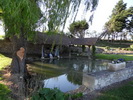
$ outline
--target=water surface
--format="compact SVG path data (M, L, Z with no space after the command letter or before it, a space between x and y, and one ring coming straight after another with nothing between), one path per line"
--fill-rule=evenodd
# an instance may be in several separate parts
M99 71L106 70L107 68L107 63L110 61L102 60L90 60L86 58L73 58L69 59L64 59L46 60L32 63L30 69L32 69L32 71L37 73L40 74L44 83L44 87L49 88L53 88L57 87L58 88L62 91L65 92L76 89L77 88L81 85L82 85L83 75L85 73L89 74L90 73L98 72Z

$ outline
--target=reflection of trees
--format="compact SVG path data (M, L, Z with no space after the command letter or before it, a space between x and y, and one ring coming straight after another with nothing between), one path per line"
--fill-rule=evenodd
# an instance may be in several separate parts
M76 85L81 85L82 83L83 74L79 72L74 71L70 71L67 76L68 81Z
M75 64L76 68L76 71L72 71L68 72L67 79L72 83L76 85L81 85L82 84L83 74L84 64L80 64L80 65Z
M53 62L49 64L49 60L46 60L42 63L38 62L34 63L34 66L32 66L33 71L36 73L40 74L42 77L42 79L47 78L49 78L61 75L67 73L68 75L67 77L68 81L69 81L74 84L77 85L77 84L80 85L82 84L83 74L83 72L88 72L86 73L99 71L104 70L105 70L106 63L104 66L103 64L105 64L100 60L91 60L80 58L82 59L78 58L73 58L75 59L63 59L57 60L53 59ZM105 61L103 62L107 63Z
M89 62L88 71L88 72L92 72L95 71L96 67L95 62L96 61L91 59Z
M107 62L105 60L104 62L100 60L90 60L88 63L88 72L87 70L88 74L90 72L95 72L103 70L106 70L107 68Z

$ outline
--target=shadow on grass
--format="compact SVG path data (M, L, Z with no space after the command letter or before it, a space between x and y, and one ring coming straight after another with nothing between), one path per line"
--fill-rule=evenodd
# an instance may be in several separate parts
M118 88L112 89L102 93L102 95L96 99L94 100L133 100L133 81L130 82Z

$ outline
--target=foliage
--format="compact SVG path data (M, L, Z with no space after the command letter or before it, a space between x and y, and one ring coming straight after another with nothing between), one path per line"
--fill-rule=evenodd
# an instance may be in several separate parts
M129 51L133 51L133 49L131 48L123 48L123 50Z
M70 24L70 26L69 30L74 37L84 38L85 34L85 30L88 29L89 26L87 22L85 21L87 20L80 20L82 21L72 22L74 23Z
M105 49L109 50L111 48L108 46L106 46Z
M117 41L111 42L104 40L100 41L99 40L96 44L96 46L105 47L106 48L110 47L111 48L120 48L118 47L125 48L129 48L130 47L130 43L133 43L133 41ZM125 44L126 42L126 46ZM108 47L106 47L107 45Z
M96 58L99 59L105 59L110 60L117 59L121 58L126 60L127 61L132 61L133 59L133 55L129 54L131 55L124 54L126 55L116 54L118 55L114 54L96 54Z
M96 8L98 1L99 0L91 0L93 1L87 0L62 0L62 2L61 2L58 0L41 0L44 2L42 2L44 6L47 9L43 9L44 11L43 10L44 14L43 13L44 17L43 15L42 20L46 20L44 21L48 23L45 25L48 26L48 30L49 31L58 29L60 25L62 28L63 29L64 29L66 21L68 17L72 20L71 21L72 23L75 19L77 15L78 9L79 11L79 6L81 5L81 1L83 5L84 3L85 8L84 10L85 12L89 10L89 9L94 10ZM47 27L44 27L46 28L47 28Z
M78 93L70 95L72 99L76 99L82 97L83 95L83 93L79 92L81 93Z
M30 1L32 0L18 0L20 1L16 0L0 0L0 6L3 12L2 15L2 17L5 27L6 36L10 36L8 37L15 36L13 35L19 36L23 34L25 38L31 39L33 36L35 29L37 25L36 24L40 17L40 10L35 1L34 0Z
M106 36L108 33L108 38L109 38L111 34L112 36L112 40L114 40L117 36L118 38L118 34L119 32L122 40L122 36L124 40L125 38L126 40L127 33L124 31L123 30L125 29L129 31L131 31L132 27L133 28L132 24L133 20L132 16L133 18L133 7L131 7L127 9L127 4L122 1L124 0L120 0L116 5L113 10L109 20L110 21L106 22L105 26L105 30Z
M2 12L3 14L1 7L0 9L0 21L2 18Z
M118 88L108 90L108 91L102 93L102 96L100 96L95 100L132 100L133 96L133 90L132 85L133 87L133 81L130 82Z
M48 88L43 88L39 90L36 94L32 96L31 100L68 100L68 98L74 99L82 97L84 95L82 93L70 94L66 94L62 92L58 89L56 88L52 89Z
M21 0L1 0L0 2L0 6L2 13L3 20L5 25L5 29L6 33L8 33L9 36L18 35L18 36L22 33L20 33L23 29L23 33L26 38L28 37L32 38L32 34L35 30L37 26L37 25L41 25L45 23L45 30L48 29L48 31L52 31L58 29L59 29L59 25L63 26L63 28L64 28L66 20L71 14L72 18L75 18L76 14L74 12L78 11L81 1L82 1L83 5L84 3L85 9L83 10L87 11L91 9L92 10L94 10L96 7L98 3L98 0L66 0L62 0L60 3L60 0ZM43 9L41 7L42 5ZM37 22L38 20L38 24ZM43 10L40 10L41 9Z
M66 97L65 96L61 91L56 88L53 89L53 90L49 88L43 88L39 90L39 92L32 97L32 100L66 100Z
M0 84L0 100L8 100L9 99L8 96L10 95L7 95L11 92L8 88L8 87L2 84Z

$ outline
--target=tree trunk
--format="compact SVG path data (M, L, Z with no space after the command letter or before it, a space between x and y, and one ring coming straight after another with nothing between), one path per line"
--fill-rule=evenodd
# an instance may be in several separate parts
M25 78L29 75L26 67L26 41L24 37L24 36L21 35L19 38L16 36L12 37L11 40L13 44L13 54L11 66L11 73L14 74L21 74L19 75L23 78Z

